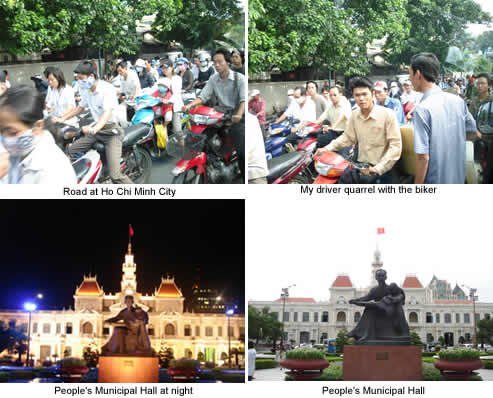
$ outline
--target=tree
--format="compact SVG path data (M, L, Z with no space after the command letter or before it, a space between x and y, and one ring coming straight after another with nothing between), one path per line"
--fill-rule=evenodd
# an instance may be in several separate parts
M345 345L350 345L350 339L347 335L348 331L344 328L343 329L339 331L336 337L335 342L336 352L338 352L342 353Z
M475 42L475 44L476 48L480 50L484 55L489 48L493 49L493 30L489 30L489 31L484 32L480 35L478 37Z
M203 352L199 352L197 356L197 360L200 362L204 362L205 360L205 356Z
M443 346L441 347L445 346L445 340L444 336L439 336L438 340L440 344L440 346Z
M27 349L27 336L24 334L22 326L16 326L16 322L14 321L9 322L8 325L1 321L0 322L0 352L1 352L7 349L9 353L18 355L17 363L21 363L21 359L22 355L26 353Z
M478 330L478 339L481 343L482 345L486 343L487 344L493 344L493 320L491 319L482 319L484 320L480 320L477 324Z
M420 337L416 332L412 331L410 332L410 336L411 344L413 345L420 346L424 345L423 344Z
M64 49L71 46L79 46L89 48L97 48L112 54L132 54L137 52L140 47L140 39L136 33L137 21L146 15L152 15L155 11L164 12L174 8L174 0L99 0L95 2L90 0L0 0L0 47L12 55L25 55L48 49L52 51Z
M173 350L169 347L168 347L163 344L164 345L161 345L159 353L158 352L159 358L159 364L161 368L168 368L169 364L169 363L174 357Z
M215 47L217 40L228 42L227 33L234 30L233 26L243 25L243 13L238 0L175 0L173 9L166 8L158 10L155 21L152 26L151 33L159 40L165 43L176 42L181 43L184 47L192 49L210 47Z
M408 19L411 23L410 33L401 49L389 45L387 49L387 61L397 64L409 64L410 59L414 54L425 51L434 53L442 63L446 62L450 47L458 48L461 44L460 39L469 23L488 23L492 17L487 13L483 12L478 4L472 0L408 0L406 8ZM449 63L458 62L455 56Z
M93 342L88 346L84 347L83 352L83 357L88 367L97 367L100 353L99 352L95 343Z
M464 336L460 336L458 339L458 343L461 344L465 344L465 340Z
M278 314L270 312L270 308L266 307L259 311L253 307L249 306L248 309L248 318L249 322L248 328L249 338L256 340L256 344L260 340L272 341L274 350L276 349L275 344L280 337L282 332L282 323L278 321Z
M334 1L320 0L249 0L249 70L256 72L271 70L275 66L286 72L301 67L325 67L343 72L347 75L366 72L369 68L366 45L376 40L386 38L388 43L394 48L399 48L409 28L405 12L405 0L338 0Z

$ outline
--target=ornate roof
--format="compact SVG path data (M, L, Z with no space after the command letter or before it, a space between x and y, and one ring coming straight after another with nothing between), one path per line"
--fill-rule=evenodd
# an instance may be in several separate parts
M347 287L351 288L354 286L353 285L348 275L338 275L331 287Z
M182 295L181 291L176 285L174 281L174 278L171 278L167 277L166 279L162 277L160 287L156 290L155 295L155 296L160 297L169 297L178 298L182 297Z
M415 276L407 275L402 285L402 288L423 288L422 284L421 283L417 277Z
M76 295L81 296L99 296L103 294L103 292L101 288L100 288L95 276L85 276L84 274L84 278L83 281L80 286L76 289Z

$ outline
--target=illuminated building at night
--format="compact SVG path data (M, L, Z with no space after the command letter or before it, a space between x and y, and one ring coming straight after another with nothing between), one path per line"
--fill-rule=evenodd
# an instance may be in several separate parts
M136 277L137 267L130 242L122 268L121 291L113 294L105 292L95 276L84 276L74 295L74 309L52 310L40 310L32 313L30 350L36 363L66 356L81 357L86 346L95 345L99 351L111 335L113 326L104 325L104 320L115 316L125 307L124 300L125 296L132 295L136 304L149 313L148 331L152 346L158 353L162 347L171 348L175 358L188 357L197 359L200 355L205 361L212 361L220 364L228 352L228 318L224 313L194 313L184 311L184 298L173 277L167 276L161 279L159 285L151 295L144 295L138 291ZM238 349L244 352L244 314L235 314L230 317L231 349ZM0 311L0 320L7 324L15 321L17 326L22 325L27 331L28 313L21 311Z

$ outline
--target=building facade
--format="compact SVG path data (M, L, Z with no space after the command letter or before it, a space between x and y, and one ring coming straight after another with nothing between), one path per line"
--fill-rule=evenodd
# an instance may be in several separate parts
M457 284L453 290L449 283L434 276L428 285L424 287L416 275L407 275L401 286L406 296L404 311L411 331L416 332L424 343L438 342L439 336L443 336L447 346L473 342L473 316L475 312L476 320L493 318L493 303L485 303L475 300L474 307L472 302ZM357 288L353 284L348 274L339 274L329 288L329 301L316 301L312 298L281 298L274 301L250 301L250 305L260 310L266 307L278 314L279 321L283 321L287 341L296 346L302 343L323 343L328 339L334 339L338 332L344 329L349 331L355 327L361 316L364 308L349 304L349 300L366 295L375 282L374 273L383 266L380 251L376 249L371 267L371 285L365 288Z
M184 311L184 296L172 277L162 278L159 286L152 295L144 295L138 292L136 277L137 268L130 243L122 267L121 291L114 294L105 293L96 276L84 276L81 284L76 288L74 296L74 309L50 311L34 311L31 316L31 337L30 350L36 363L68 356L82 357L84 348L88 346L96 347L99 351L113 333L113 326L104 325L105 320L115 316L125 307L124 298L128 295L134 296L134 303L149 313L148 333L153 347L158 353L162 347L171 348L175 358L187 357L196 359L200 356L206 360L221 364L229 349L229 339L232 349L244 350L245 331L244 314L235 314L228 317L223 313L194 313ZM0 311L0 320L7 324L14 322L27 331L29 314L23 311ZM230 326L230 339L228 336L228 321Z

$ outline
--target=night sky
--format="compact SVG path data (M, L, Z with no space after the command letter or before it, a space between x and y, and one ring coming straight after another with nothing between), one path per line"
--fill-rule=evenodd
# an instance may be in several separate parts
M161 276L173 275L177 285L185 296L189 295L199 267L201 285L226 289L223 294L238 297L240 306L244 309L244 200L2 200L3 216L0 231L0 309L21 309L25 301L34 298L39 291L45 297L37 303L39 309L59 309L73 307L75 289L82 282L84 274L97 274L98 282L106 294L119 292L121 288L122 265L128 244L129 224L133 227L132 247L137 268L137 292L151 294L159 287Z

